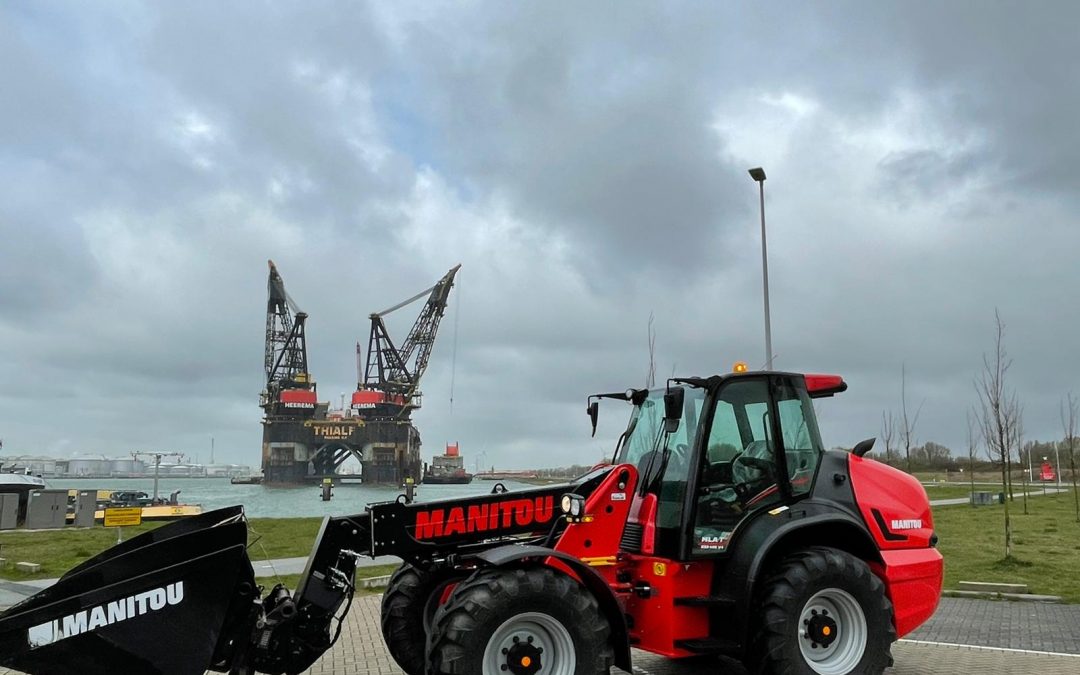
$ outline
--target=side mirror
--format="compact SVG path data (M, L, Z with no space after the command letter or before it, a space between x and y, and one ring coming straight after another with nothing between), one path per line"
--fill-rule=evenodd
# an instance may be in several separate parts
M669 434L674 433L678 430L683 412L684 390L682 387L668 388L664 393L665 416L665 432Z
M597 428L599 401L594 401L588 404L587 410L591 423L591 434L594 438Z
M852 449L851 453L856 456L862 457L871 451L877 438L870 438L860 442Z

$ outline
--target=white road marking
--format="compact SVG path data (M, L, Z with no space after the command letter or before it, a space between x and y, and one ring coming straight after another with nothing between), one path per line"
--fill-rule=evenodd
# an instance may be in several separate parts
M1080 658L1080 654L1018 649L954 643L905 639L901 639L897 642L919 645L932 646L957 647L978 650L992 651L1013 653L1034 655L1053 656Z

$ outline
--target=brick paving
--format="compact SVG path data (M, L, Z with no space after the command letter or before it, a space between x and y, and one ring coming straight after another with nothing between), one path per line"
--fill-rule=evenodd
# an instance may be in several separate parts
M973 600L943 599L938 615L910 637L914 640L942 642L951 641L972 642L961 637L948 641L949 636L962 636L965 623L976 640L991 641L1008 629L1040 634L1016 642L1025 646L1020 648L1044 651L1067 651L1080 655L1080 607L1061 605L1039 605ZM1015 653L995 649L934 645L904 641L893 646L895 667L886 671L890 675L950 675L967 672L982 675L1002 675L1036 673L1040 675L1075 675L1080 672L1080 656L1057 656ZM311 675L403 675L385 651L379 628L379 596L365 596L357 599L344 627L340 643L307 672ZM726 663L718 671L716 661L674 662L642 652L634 651L634 675L715 675L719 673L744 674L745 670L735 663ZM983 630L981 623L997 621L999 631ZM613 668L612 675L626 675Z
M981 675L1004 675L1036 673L1040 675L1074 675L1080 672L1080 606L1035 604L944 598L936 615L924 626L893 648L895 666L887 671L888 675L951 675L957 673L977 673ZM343 628L339 643L308 671L309 675L402 675L385 650L379 627L379 595L368 595L357 598ZM745 670L733 662L723 662L718 669L716 661L674 662L642 652L634 651L634 675L745 675ZM927 642L956 643L1075 654L1070 656L1022 653L966 646L931 644ZM627 675L614 668L611 675ZM0 671L0 675L14 675L12 671Z
M919 640L1003 648L1080 654L1080 606L1074 605L948 598L942 598L938 611L929 621L908 637Z

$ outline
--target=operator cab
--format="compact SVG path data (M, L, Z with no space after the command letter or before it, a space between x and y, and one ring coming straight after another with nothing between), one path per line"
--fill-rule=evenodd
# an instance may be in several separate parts
M655 555L684 560L723 554L741 524L755 514L785 505L810 494L823 450L811 400L812 396L830 395L847 387L839 377L766 372L743 372L724 376L672 380L667 388L626 394L635 406L613 463L636 465L640 476L638 496L656 495Z

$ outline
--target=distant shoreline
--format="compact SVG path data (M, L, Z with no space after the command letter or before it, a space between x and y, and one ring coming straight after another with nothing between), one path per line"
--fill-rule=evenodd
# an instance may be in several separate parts
M38 476L45 480L125 480L129 479L136 480L154 479L153 473L146 475L86 475L72 476L68 475ZM166 474L157 476L160 479L230 479L235 476L225 476L219 475L209 476L173 475Z

